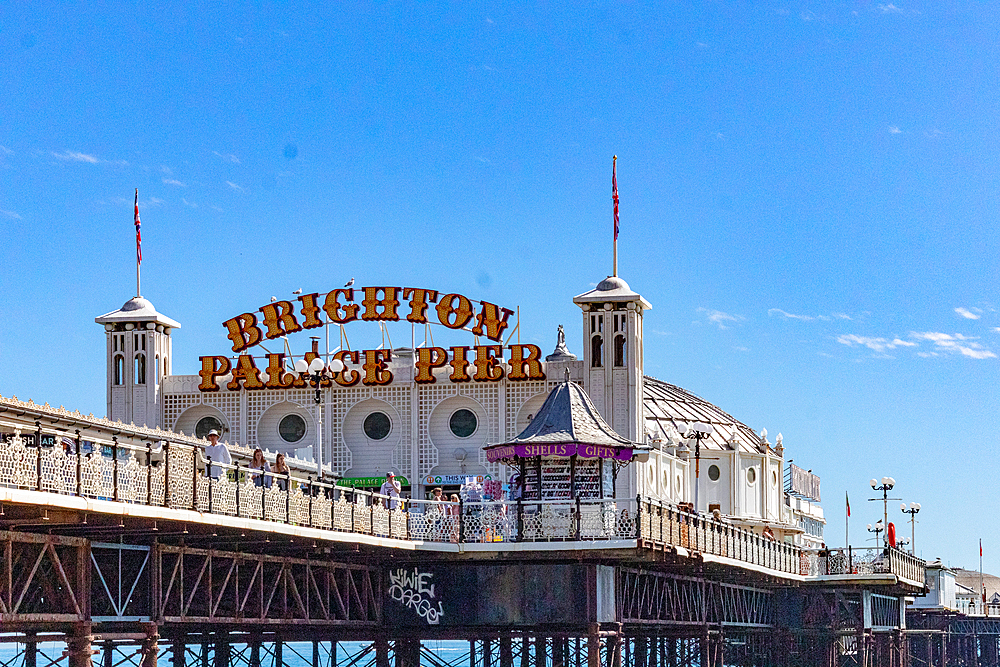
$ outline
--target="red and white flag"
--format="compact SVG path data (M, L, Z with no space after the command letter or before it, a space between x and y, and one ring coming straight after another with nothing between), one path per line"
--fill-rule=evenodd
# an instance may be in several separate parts
M138 191L136 188L134 215L134 221L136 233L137 259L137 263L141 265L141 242L140 219L138 205Z
M613 177L612 181L613 191L614 217L614 239L616 242L619 234L619 199L617 187L616 172L616 162L617 158L615 155L613 163Z

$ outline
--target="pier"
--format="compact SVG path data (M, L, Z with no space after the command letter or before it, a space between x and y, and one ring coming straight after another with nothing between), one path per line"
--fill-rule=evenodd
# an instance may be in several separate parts
M461 640L469 646L459 663L473 667L589 667L713 665L923 665L930 629L906 630L905 597L923 592L923 562L897 549L833 549L823 555L667 504L638 497L591 500L460 503L446 509L433 501L405 500L396 505L375 494L289 473L282 484L258 487L238 460L219 480L207 476L197 439L154 429L139 428L12 399L1 399L0 428L13 436L0 453L0 618L3 641L18 644L23 667L151 664L169 659L173 665L282 667L292 646L311 645L307 660L315 667L436 665L421 641ZM59 655L43 655L38 646L55 641L66 647ZM369 648L351 654L344 642L361 642ZM948 665L964 651L945 651Z

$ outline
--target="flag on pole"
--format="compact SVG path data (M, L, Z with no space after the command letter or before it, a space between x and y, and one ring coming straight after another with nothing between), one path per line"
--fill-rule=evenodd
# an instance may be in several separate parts
M612 181L613 191L614 217L614 240L617 241L619 230L619 200L616 177L616 164L617 156L615 156L613 163L613 177Z
M134 221L136 233L137 259L137 263L141 265L141 242L140 219L138 205L138 191L136 188L134 215Z
M847 517L851 517L851 510L850 508L849 497L846 491L845 492L846 509Z

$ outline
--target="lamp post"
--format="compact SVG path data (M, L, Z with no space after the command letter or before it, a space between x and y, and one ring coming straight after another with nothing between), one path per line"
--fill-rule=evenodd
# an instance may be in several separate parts
M879 534L885 530L885 524L880 520L873 526L872 524L868 524L867 527L868 532L875 533L875 539L877 544L879 538Z
M317 426L316 442L314 446L314 460L317 465L317 480L322 481L324 477L323 470L322 425L322 383L324 379L331 378L336 374L344 370L344 363L338 359L333 359L327 366L321 358L317 356L309 363L304 358L296 361L294 367L297 374L305 376L307 381L315 387L315 394L314 398L317 416L316 418Z
M880 485L876 479L871 479L870 484L873 490L878 491L882 491L883 495L884 513L884 517L883 528L888 525L887 510L887 503L888 499L887 492L893 488L895 484L895 480L891 477L883 477ZM869 501L876 501L880 499L874 497L873 499L869 499ZM893 500L902 500L899 498L893 498Z
M915 515L920 511L921 507L920 503L915 502L911 502L908 509L905 503L901 503L901 511L906 514L910 514L911 530L911 538L910 542L911 546L911 555L915 555Z
M713 426L709 424L700 422L696 422L690 425L682 422L676 426L678 432L683 438L694 439L695 444L696 473L694 495L694 510L697 515L699 511L700 464L700 445L701 441L709 437L714 431Z

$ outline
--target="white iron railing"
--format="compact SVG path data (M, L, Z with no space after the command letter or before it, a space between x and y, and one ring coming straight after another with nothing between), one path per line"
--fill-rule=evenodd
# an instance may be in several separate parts
M0 486L209 513L415 541L449 543L479 543L635 540L719 556L780 572L799 575L893 573L912 581L923 581L924 562L898 550L831 550L824 556L758 534L738 526L681 510L676 506L640 498L627 498L563 501L512 501L452 502L397 499L292 474L267 473L242 464L226 465L203 458L201 447L185 442L139 442L115 435L105 439L86 436L91 452L81 452L82 439L66 437L66 432L36 424L35 430L0 419L0 427L14 428L14 437L0 445ZM209 466L222 468L225 473L215 480L205 474ZM34 446L48 437L56 446Z

